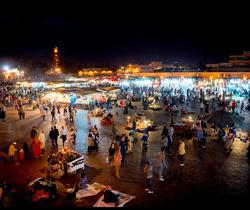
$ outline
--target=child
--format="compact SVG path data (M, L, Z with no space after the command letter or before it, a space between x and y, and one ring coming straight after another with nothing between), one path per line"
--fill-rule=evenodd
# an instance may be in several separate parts
M147 161L144 168L144 173L146 174L147 178L147 188L144 190L146 191L150 194L154 193L154 191L152 189L152 182L153 172L153 168L152 164L149 164L151 163Z
M87 189L87 180L86 176L84 172L81 173L81 178L79 184L79 190L83 190Z

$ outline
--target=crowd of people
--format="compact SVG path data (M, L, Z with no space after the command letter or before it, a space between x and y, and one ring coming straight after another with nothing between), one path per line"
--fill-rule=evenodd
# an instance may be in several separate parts
M20 120L25 119L25 113L24 108L27 104L23 101L24 97L29 97L28 104L31 107L34 100L36 104L35 108L39 108L43 121L51 115L51 122L56 122L59 116L63 116L67 125L59 128L55 125L51 127L50 132L46 134L44 130L39 131L36 127L32 127L30 134L31 142L30 148L26 142L19 145L15 142L10 144L8 152L9 161L17 164L30 158L30 154L36 158L46 155L47 135L51 142L51 148L58 148L58 140L61 140L63 147L72 148L76 141L76 134L77 130L74 126L74 120L77 114L76 109L69 105L62 105L58 103L54 103L41 101L37 95L39 91L19 89L19 93L10 97L5 94L3 104L9 104L13 103L18 113ZM135 88L133 94L126 94L126 89L121 91L122 100L111 102L111 100L90 104L91 109L98 107L109 109L123 109L123 114L128 114L129 109L135 111L134 101L141 100L144 109L147 109L149 102L149 97L154 96L155 103L161 100L166 111L173 112L179 107L188 106L193 103L199 104L199 116L195 121L195 134L198 140L198 148L206 149L206 124L204 120L204 115L220 109L224 109L231 110L234 114L237 110L244 111L244 101L239 103L232 99L227 100L221 95L207 91L200 90L199 92L188 89L185 96L180 90L166 88L156 95L152 88ZM114 173L117 179L121 180L120 172L121 168L126 167L126 159L129 154L133 153L133 148L141 141L142 147L142 152L147 152L149 149L150 133L148 129L144 129L140 138L134 122L131 130L126 134L122 133L115 128L115 122L113 118L113 114L109 113L106 118L111 120L113 132L111 137L106 162L109 166L114 168ZM161 182L165 181L170 162L170 157L173 153L175 140L174 137L175 132L173 123L172 122L166 126L164 126L160 137L159 151L155 159L157 160L158 174L158 178ZM98 152L98 146L100 142L100 132L96 125L92 125L90 111L85 122L89 125L88 131L87 146L88 155ZM236 128L229 129L228 134L221 126L219 129L214 125L210 126L215 130L218 135L218 140L223 143L227 152L231 151L234 140L236 137ZM144 166L144 170L146 181L146 192L150 194L154 193L152 180L154 176L153 170L155 166L152 160L147 159ZM184 139L181 138L178 143L178 148L177 150L180 168L184 167L186 150ZM87 181L86 174L82 173L79 187L84 190L87 185ZM5 114L6 110L4 105L0 110L1 119L5 120ZM207 96L215 95L211 99L207 99ZM248 158L250 151L248 146Z

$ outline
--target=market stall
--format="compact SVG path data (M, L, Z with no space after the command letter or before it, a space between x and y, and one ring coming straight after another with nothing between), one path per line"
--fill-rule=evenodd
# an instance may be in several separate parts
M91 117L103 117L103 116L105 112L105 110L99 107L97 107L92 110L90 112Z
M148 105L148 108L154 111L158 111L162 109L160 105L155 103L152 103Z
M84 109L88 109L89 104L92 102L94 102L93 97L94 96L93 94L85 95L86 96L77 95L74 93L64 93L54 92L50 92L46 94L45 94L41 97L41 101L46 102L55 103L66 104L70 104L72 103L72 99L74 99L74 105L77 107Z
M78 169L84 169L84 156L82 156L77 152L76 151L65 148L61 151L51 155L50 156L48 159L49 164L48 165L50 173L50 175L54 178L58 179L64 175L67 174L71 174L75 173Z
M150 131L154 131L156 128L156 126L152 120L148 119L144 116L137 116L135 119L135 121L136 125L135 125L137 133L138 132L142 132L146 129ZM130 130L133 129L133 121L131 117L129 116L128 115L126 129Z
M175 134L183 135L187 135L191 134L190 135L194 134L194 119L190 116L188 117L184 117L180 119L177 123L174 123L174 130Z

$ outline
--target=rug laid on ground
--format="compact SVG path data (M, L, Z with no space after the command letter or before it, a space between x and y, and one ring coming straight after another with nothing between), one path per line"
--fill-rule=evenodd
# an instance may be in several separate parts
M106 188L106 186L95 182L94 183L90 185L86 185L88 186L87 189L83 190L78 190L76 193L76 198L79 199L92 196L96 195L104 189Z

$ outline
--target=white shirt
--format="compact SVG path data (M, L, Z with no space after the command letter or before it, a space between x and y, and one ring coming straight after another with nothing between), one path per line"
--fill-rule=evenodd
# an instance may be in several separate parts
M67 131L64 127L64 129L61 129L61 135L67 135Z

